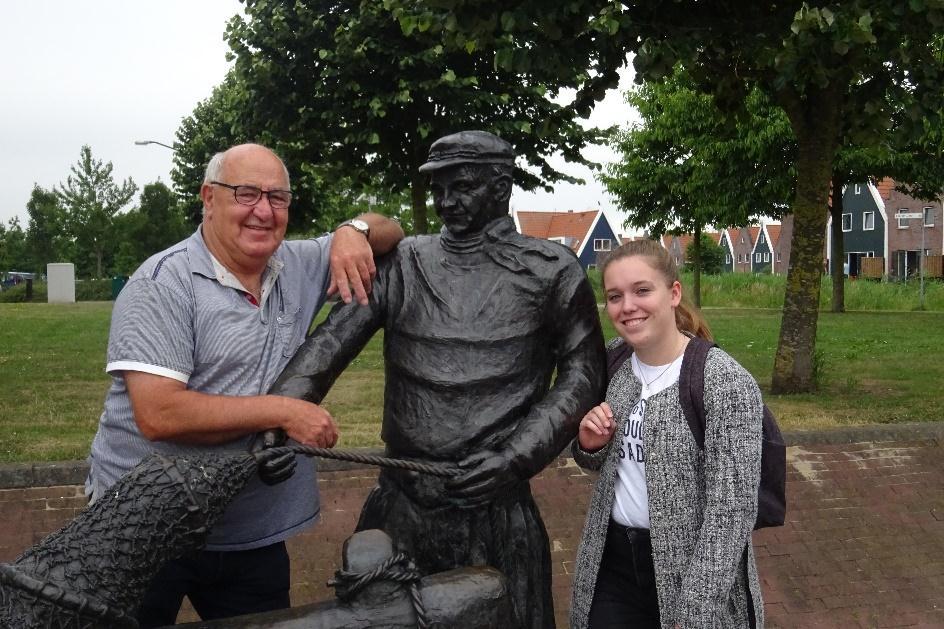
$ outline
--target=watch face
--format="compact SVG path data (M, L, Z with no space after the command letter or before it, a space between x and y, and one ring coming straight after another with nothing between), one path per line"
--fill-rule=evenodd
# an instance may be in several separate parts
M366 233L370 230L368 225L365 221L358 219L353 219L349 222L354 228L363 233Z

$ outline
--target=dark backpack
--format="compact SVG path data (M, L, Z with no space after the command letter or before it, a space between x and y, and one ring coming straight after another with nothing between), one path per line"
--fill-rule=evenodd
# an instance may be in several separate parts
M786 511L785 486L786 482L786 447L780 430L770 409L763 404L762 437L761 475L758 493L758 510L754 529L783 525ZM708 351L717 345L699 337L692 337L687 345L683 358L679 382L679 401L696 443L703 449L705 436L704 371ZM626 360L631 356L632 350L627 344L622 343L607 350L607 377L609 381Z

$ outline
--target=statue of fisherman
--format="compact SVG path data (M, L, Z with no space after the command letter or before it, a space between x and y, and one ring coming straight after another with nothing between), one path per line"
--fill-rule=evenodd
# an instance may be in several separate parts
M380 262L368 307L340 303L300 348L270 392L319 402L335 379L378 329L383 327L386 374L382 435L388 456L459 465L462 473L449 479L385 468L363 508L357 529L385 529L400 550L413 556L423 573L434 573L462 566L491 565L506 575L521 627L554 627L549 543L546 530L530 491L529 480L551 462L575 436L580 418L604 396L605 357L596 301L585 274L571 250L559 244L518 234L508 212L515 155L509 143L485 131L463 131L437 140L419 171L430 174L435 209L444 226L440 234L409 237Z

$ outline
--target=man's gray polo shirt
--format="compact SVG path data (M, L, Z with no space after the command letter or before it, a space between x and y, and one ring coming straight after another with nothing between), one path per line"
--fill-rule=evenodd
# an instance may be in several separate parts
M245 293L232 287L232 280L219 273L198 228L190 238L148 259L129 280L116 301L112 315L106 370L113 377L89 458L91 466L86 492L100 494L153 451L168 454L214 451L247 451L251 436L217 446L190 446L145 440L134 421L123 375L124 370L147 372L185 382L189 389L209 394L248 396L265 394L304 339L311 319L324 302L329 273L330 236L308 241L285 241L272 257L263 278L263 299L258 307L248 300ZM209 534L208 550L239 550L256 548L285 539L315 522L319 509L314 463L308 457L299 457L297 470L290 480L271 487L254 478L232 503Z

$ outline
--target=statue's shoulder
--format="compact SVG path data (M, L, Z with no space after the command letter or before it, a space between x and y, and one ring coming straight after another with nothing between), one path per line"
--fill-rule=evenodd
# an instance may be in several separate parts
M579 262L574 252L568 247L560 243L540 238L524 235L514 231L506 237L507 241L515 246L524 257L530 259L539 259L556 269L560 269L574 266L579 270Z

